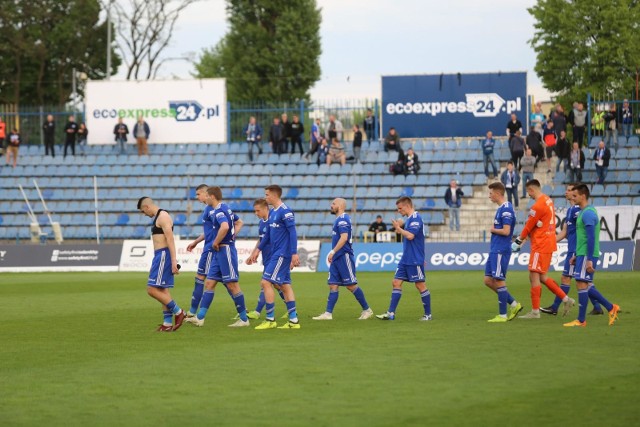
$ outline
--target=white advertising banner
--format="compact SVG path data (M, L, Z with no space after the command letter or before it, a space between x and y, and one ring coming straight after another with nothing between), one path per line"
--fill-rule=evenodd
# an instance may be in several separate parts
M119 268L120 271L149 271L153 257L153 244L151 240L124 240ZM315 240L298 241L298 252L300 259L300 267L295 268L294 272L316 272L320 241ZM199 260L202 253L203 244L202 243L190 253L186 249L191 240L175 240L177 261L181 266L181 272L196 272ZM262 261L260 256L258 264L247 265L245 261L255 246L257 240L238 240L236 244L240 272L262 272Z
M629 240L634 240L640 238L640 206L607 206L605 207L596 207L598 213L601 218L601 222L600 241Z
M88 144L115 144L113 130L120 116L129 129L128 142L136 141L132 129L141 115L150 127L149 143L226 143L227 111L225 79L200 79L202 80L132 81L88 81L86 87L85 103L87 127L89 131Z

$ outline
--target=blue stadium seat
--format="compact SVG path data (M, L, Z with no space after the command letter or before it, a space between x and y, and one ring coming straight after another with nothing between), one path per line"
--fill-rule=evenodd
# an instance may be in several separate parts
M285 199L294 199L298 197L299 193L299 189L296 187L290 187L285 196Z

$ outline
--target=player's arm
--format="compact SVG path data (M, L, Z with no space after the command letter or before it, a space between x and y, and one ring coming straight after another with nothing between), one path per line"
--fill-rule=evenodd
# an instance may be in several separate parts
M329 263L331 263L333 258L333 255L338 251L345 245L348 240L348 232L344 232L340 234L340 238L336 244L329 253L328 258Z
M509 236L511 232L511 225L504 225L503 228L499 229L493 227L490 229L490 233L493 234L504 236Z
M204 240L204 234L201 234L200 236L190 243L187 247L187 251L190 252L201 242Z
M285 215L284 222L289 234L289 245L291 249L291 259L292 257L290 268L294 267L299 266L299 257L297 253L297 233L295 225L295 218L292 212L289 216Z
M234 214L234 219L233 217L234 225L234 238L238 235L244 224L244 223L241 219L237 214Z
M530 233L534 228L539 227L538 223L542 220L543 216L543 210L547 207L534 205L531 209L529 216L521 233L520 234L519 239L523 241L528 237Z
M410 241L414 239L415 235L409 231L404 229L402 220L392 220L396 233L397 233L401 234L404 238Z
M219 248L220 243L228 232L230 228L229 223L226 221L222 221L215 239L214 238L213 247L218 252Z
M565 222L560 232L556 236L556 242L559 242L566 238L567 234L567 226L566 222Z
M593 211L589 210L583 214L582 219L585 228L585 232L587 239L587 259L589 263L592 263L597 256L594 256L594 252L596 239L595 232L598 219L597 215Z
M172 220L169 214L164 210L159 216L157 222L160 227L163 231L167 244L170 253L172 269L173 274L180 274L177 266L177 262L175 244L174 236L172 228L173 224Z

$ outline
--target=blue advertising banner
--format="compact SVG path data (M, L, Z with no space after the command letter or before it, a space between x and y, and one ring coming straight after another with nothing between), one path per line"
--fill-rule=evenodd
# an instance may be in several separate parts
M489 244L483 243L426 243L426 270L483 270L489 254ZM357 271L394 271L402 255L402 243L355 243L354 248ZM635 241L609 241L600 243L601 254L597 267L597 271L632 271L634 263ZM520 253L512 254L509 269L513 271L527 271L530 256L528 243ZM559 243L558 250L554 253L550 271L562 272L567 252L567 244ZM317 271L328 271L327 257L331 247L331 243L322 243Z
M515 113L523 125L523 130L526 134L527 100L526 72L509 72L505 73L454 74L399 76L382 76L382 116L383 132L385 136L390 127L395 127L401 138L432 137L457 137L484 136L489 129L497 136L506 136L506 123L510 120L510 114Z

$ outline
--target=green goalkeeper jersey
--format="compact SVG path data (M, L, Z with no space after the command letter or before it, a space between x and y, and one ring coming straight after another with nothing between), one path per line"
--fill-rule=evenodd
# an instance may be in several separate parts
M578 217L576 224L576 235L577 239L576 256L580 256L599 257L599 246L600 224L599 218L596 209L590 205L583 209ZM593 254L588 254L588 240L593 238ZM593 236L587 236L586 227L590 225L593 226L594 234Z

